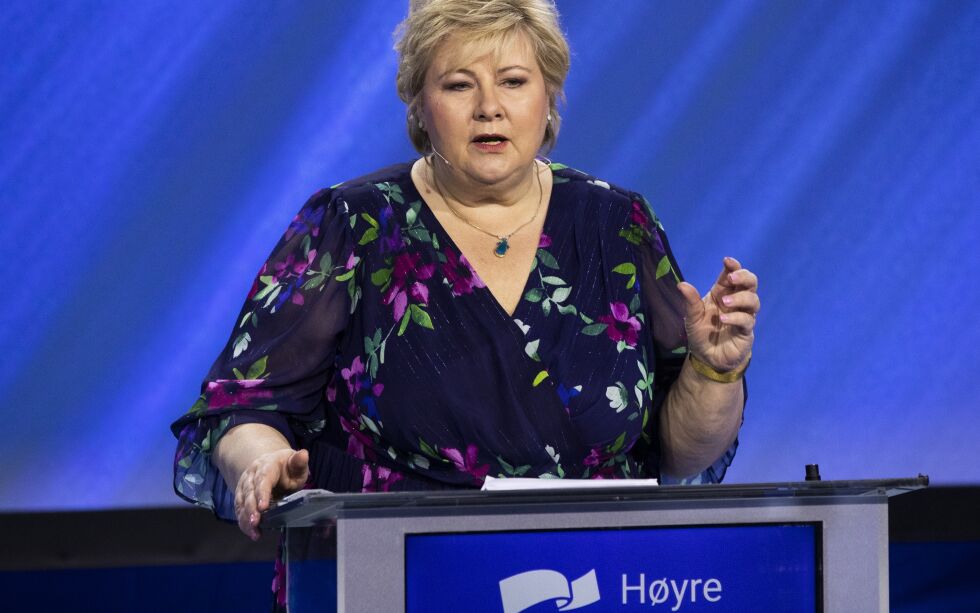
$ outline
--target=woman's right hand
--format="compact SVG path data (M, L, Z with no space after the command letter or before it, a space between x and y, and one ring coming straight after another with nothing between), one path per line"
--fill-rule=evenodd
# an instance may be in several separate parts
M268 509L273 497L280 497L300 489L305 485L309 478L309 453L305 450L296 451L290 448L266 452L255 458L241 474L238 480L235 492L235 510L239 527L244 534L253 540L258 540L261 535L259 524L262 512Z

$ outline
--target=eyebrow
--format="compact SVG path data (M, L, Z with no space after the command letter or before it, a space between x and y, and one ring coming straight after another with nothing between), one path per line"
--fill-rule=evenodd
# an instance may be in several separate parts
M466 74L470 76L474 76L474 74L471 70L464 68L450 68L438 76L440 80L444 78L448 75L457 72ZM515 69L521 70L527 72L532 72L530 69L522 65L512 65L500 68L496 72L499 74Z

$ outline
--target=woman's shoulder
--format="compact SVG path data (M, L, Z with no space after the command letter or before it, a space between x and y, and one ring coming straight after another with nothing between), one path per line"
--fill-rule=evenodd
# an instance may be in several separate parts
M578 215L585 219L595 220L596 214L605 213L610 223L624 227L639 224L648 228L660 224L649 202L641 193L602 179L588 173L560 163L551 163L554 184L559 187L560 193L565 201L570 202Z
M589 191L601 194L608 194L610 199L627 200L636 196L636 192L605 180L589 173L558 162L551 162L549 166L552 170L555 184L568 184L581 190Z
M322 206L329 206L340 209L344 214L355 214L372 210L392 199L393 193L400 195L406 187L406 183L411 181L410 174L412 163L406 162L385 167L349 180L319 190L310 197L310 201Z

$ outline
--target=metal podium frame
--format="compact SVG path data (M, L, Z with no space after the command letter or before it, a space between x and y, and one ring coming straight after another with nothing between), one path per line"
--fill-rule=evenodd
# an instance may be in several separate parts
M826 612L888 611L888 497L928 486L928 477L921 475L917 478L849 481L815 481L730 485L726 484L550 490L405 492L342 494L314 491L275 507L263 517L264 524L286 529L287 550L294 550L289 539L303 533L307 539L313 527L330 542L302 550L313 556L336 556L337 612L403 611L405 606L405 536L415 534L715 525L791 523L814 523L820 525L821 576L820 604ZM356 579L370 575L370 581Z

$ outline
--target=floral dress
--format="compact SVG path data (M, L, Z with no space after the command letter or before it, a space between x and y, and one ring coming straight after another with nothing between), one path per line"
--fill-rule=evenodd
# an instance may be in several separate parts
M174 485L179 496L233 518L233 496L209 458L220 436L235 424L259 422L279 429L294 447L311 450L311 486L339 492L481 487L486 476L590 479L659 477L657 414L687 355L682 297L676 287L681 278L660 223L643 197L559 164L552 164L553 190L536 255L520 301L512 316L501 307L415 189L407 162L314 194L295 217L255 280L227 344L210 371L198 402L171 427L178 439ZM734 454L735 444L727 452L693 482L719 482Z

